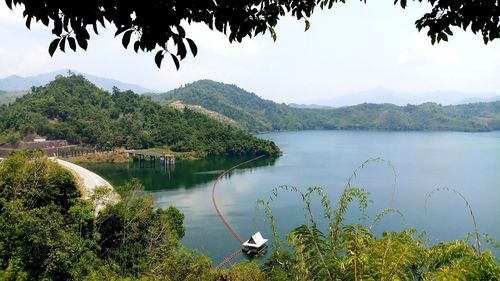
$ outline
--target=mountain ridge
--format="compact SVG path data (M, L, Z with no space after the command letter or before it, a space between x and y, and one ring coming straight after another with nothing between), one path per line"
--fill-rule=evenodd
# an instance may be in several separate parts
M179 100L187 104L198 105L212 111L217 112L238 122L246 129L251 132L257 132L288 130L322 129L377 130L442 130L465 131L483 131L500 130L500 102L480 103L464 105L450 105L446 106L429 102L418 105L411 105L399 106L392 104L363 103L359 105L328 109L297 108L263 99L234 85L207 80L200 80L165 93L148 95L152 100L160 103L167 104L175 100Z
M314 104L336 107L349 106L365 103L370 103L381 104L388 103L401 106L409 104L414 105L419 105L428 102L433 102L444 105L454 105L485 101L492 101L499 100L500 98L497 94L492 92L476 93L472 93L460 91L431 91L417 94L404 92L401 92L381 87L357 92L332 98L314 101Z

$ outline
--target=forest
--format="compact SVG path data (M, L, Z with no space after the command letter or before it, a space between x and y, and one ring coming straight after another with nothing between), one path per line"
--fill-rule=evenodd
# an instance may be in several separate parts
M258 132L288 130L326 129L343 130L387 130L392 131L428 130L475 131L489 131L500 130L500 101L495 102L445 106L434 103L426 103L419 105L398 106L390 104L365 104L329 109L317 109L297 108L263 99L236 86L207 80L200 80L163 94L149 94L152 100L165 104L175 101L181 101L186 104L200 105L207 109L220 113L238 122L241 127L251 132Z
M109 150L120 147L135 149L159 147L181 152L195 152L198 158L220 155L279 155L280 149L272 142L260 139L244 131L216 121L198 112L187 109L182 111L166 106L162 106L143 96L138 95L130 91L121 91L115 88L112 94L98 88L80 75L72 75L68 77L60 76L45 86L33 87L31 92L19 98L11 104L0 106L0 144L19 140L25 134L34 132L52 139L65 139L71 144L93 145L105 150Z

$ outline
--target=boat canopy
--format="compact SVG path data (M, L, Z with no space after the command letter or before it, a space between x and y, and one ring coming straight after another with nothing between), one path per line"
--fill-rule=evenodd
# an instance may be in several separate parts
M241 245L245 246L258 248L265 244L268 240L263 238L260 232L258 232L251 236L252 237Z

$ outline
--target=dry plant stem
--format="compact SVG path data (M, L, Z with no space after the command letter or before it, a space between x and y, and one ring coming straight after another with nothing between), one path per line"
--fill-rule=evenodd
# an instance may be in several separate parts
M392 208L385 208L375 216L374 220L372 222L369 227L370 232L372 228L384 217L389 214L394 213L398 214L401 219L404 226L406 226L406 220L404 214L400 211L396 209Z
M369 158L356 168L349 178L348 177L347 183L342 193L338 208L335 211L335 221L330 223L332 225L331 238L333 244L337 244L336 243L340 229L340 225L342 221L348 205L352 196L349 195L348 192L352 187L352 182L357 176L360 171L370 164L380 162L384 162L392 169L394 177L393 187L393 191L391 197L391 207L392 203L396 189L397 183L397 174L395 168L392 163L379 157L375 158Z
M480 247L480 235L478 231L476 219L471 206L470 205L468 201L461 193L456 190L452 188L436 188L427 195L425 206L426 212L427 214L427 208L428 202L433 194L439 192L444 191L451 192L459 196L465 203L468 209L470 215L472 219L474 228L474 233L476 240L476 256L480 256L481 252Z

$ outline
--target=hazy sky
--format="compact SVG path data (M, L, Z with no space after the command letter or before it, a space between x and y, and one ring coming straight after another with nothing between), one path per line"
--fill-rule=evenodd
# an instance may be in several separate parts
M69 68L90 74L112 78L154 89L167 90L200 79L208 79L235 84L262 97L280 102L310 102L378 87L413 93L438 90L456 90L470 92L500 92L500 39L484 46L481 37L455 28L449 42L432 46L424 31L419 33L413 24L428 8L427 4L413 3L405 10L393 5L393 0L371 0L366 5L354 0L346 4L338 4L331 10L322 11L318 9L311 19L311 29L304 33L304 22L286 18L277 25L278 40L274 43L268 34L237 44L229 44L226 37L201 25L187 27L188 36L194 39L198 46L198 57L188 56L181 64L180 70L176 71L174 65L166 58L160 71L154 63L154 53L137 54L122 47L120 38L113 38L114 29L102 30L99 36L92 35L88 51L79 50L75 53L70 50L65 54L59 51L51 58L46 49L54 38L49 29L40 23L32 24L31 31L26 28L19 9L14 12L8 9L3 1L0 5L0 78L14 74L25 76Z

